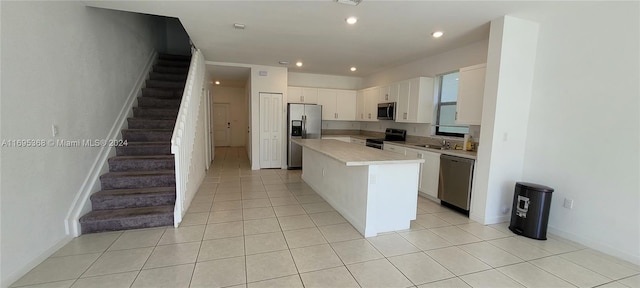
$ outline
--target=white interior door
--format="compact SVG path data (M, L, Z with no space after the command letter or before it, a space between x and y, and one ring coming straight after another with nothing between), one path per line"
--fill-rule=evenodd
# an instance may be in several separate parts
M230 146L231 142L231 127L229 119L229 103L213 103L213 134L214 142L215 146Z
M283 100L283 94L260 93L260 168L280 168L282 159L282 146Z

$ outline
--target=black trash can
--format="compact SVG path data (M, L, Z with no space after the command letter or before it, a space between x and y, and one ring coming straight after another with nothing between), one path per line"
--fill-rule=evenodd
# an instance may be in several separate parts
M517 182L515 186L514 196L511 219L509 229L515 233L530 238L541 240L547 240L546 236L550 207L552 196L554 189L543 185L523 182Z

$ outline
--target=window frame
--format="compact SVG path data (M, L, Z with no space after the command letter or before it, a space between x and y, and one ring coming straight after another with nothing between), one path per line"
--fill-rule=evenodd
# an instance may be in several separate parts
M437 100L435 128L435 134L433 135L440 136L444 136L460 138L464 138L464 133L444 132L440 131L440 121L441 107L444 106L457 105L457 96L455 102L442 102L442 98L443 76L457 72L459 73L459 70L454 70L448 72L437 75L438 82L437 91ZM460 125L463 126L465 125Z

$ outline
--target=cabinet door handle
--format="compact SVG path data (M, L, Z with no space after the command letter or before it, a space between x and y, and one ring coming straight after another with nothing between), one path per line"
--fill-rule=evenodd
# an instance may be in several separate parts
M458 112L456 111L455 115L454 120L457 120Z
M337 119L338 117L338 113L334 113L334 118Z
M302 102L304 102L304 96L300 96L301 103Z

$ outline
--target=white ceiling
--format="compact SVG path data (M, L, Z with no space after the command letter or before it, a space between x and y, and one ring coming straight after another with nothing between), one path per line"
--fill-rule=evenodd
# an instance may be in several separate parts
M338 4L334 0L264 1L85 1L90 6L175 17L179 18L194 43L209 61L279 66L278 61L290 61L289 70L296 72L362 77L380 71L488 38L490 21L506 14L514 14L531 9L550 7L552 2L535 2L507 1L499 2L471 1L386 1L364 0L357 6ZM438 40L429 36L435 30L443 30L446 34ZM356 16L360 20L354 25L347 25L344 20L349 16ZM240 30L232 28L234 23L246 24L246 29ZM228 77L244 75L232 69ZM297 60L304 62L303 68L294 67ZM213 70L222 75L229 69ZM359 68L355 73L348 70L351 66Z

